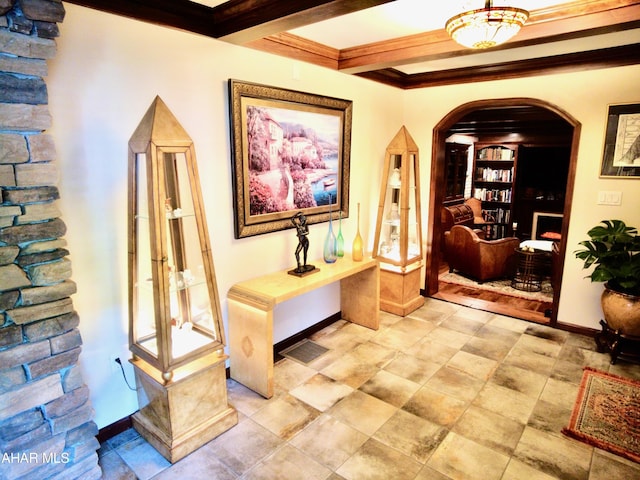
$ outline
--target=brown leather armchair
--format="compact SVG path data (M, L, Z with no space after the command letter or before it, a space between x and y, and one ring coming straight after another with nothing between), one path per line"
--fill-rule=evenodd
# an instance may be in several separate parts
M466 226L454 225L449 232L445 232L446 257L450 271L456 270L462 274L473 278L481 282L487 280L507 277L513 275L515 258L515 249L520 245L520 240L514 236L490 241L480 238L475 231Z
M474 215L470 206L464 203L460 204L452 205L442 207L441 212L441 251L446 253L445 232L449 231L453 225L466 225L472 227L474 226ZM483 230L477 229L476 232L482 239L485 234Z

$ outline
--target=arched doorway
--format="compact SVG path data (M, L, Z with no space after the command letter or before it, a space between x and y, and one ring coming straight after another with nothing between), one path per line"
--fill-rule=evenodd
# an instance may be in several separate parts
M569 164L565 194L562 228L561 233L563 240L560 244L560 256L559 268L562 272L566 250L566 241L570 219L579 141L581 125L575 118L557 106L542 100L531 98L508 98L504 99L492 99L473 101L460 106L450 112L435 126L433 133L429 207L430 219L427 235L425 290L427 296L431 296L438 292L439 256L442 246L442 231L440 219L440 210L444 196L445 174L445 141L452 127L467 115L475 111L492 108L530 106L541 108L566 122L572 128ZM560 287L554 291L552 312L549 321L549 325L555 325L557 321L557 312L560 295Z

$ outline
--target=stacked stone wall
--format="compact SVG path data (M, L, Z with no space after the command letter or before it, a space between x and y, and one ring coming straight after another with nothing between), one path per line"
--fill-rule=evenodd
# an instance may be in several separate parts
M46 84L47 63L56 53L55 38L59 35L58 24L64 19L64 8L61 0L0 0L0 479L96 479L101 477L96 451L100 447L95 437L98 432L89 398L89 391L83 380L78 363L82 342L79 330L79 319L70 297L76 290L64 237L67 230L55 201L59 198L56 151L53 139L47 132L51 125Z

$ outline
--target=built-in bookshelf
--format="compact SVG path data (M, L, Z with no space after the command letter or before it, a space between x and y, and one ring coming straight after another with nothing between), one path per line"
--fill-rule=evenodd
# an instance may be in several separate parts
M473 186L473 196L482 201L482 208L483 216L486 222L482 227L485 231L485 238L490 239L502 238L513 234L512 223L512 217L518 144L490 144L476 143L474 147Z
M467 187L467 168L469 159L468 154L470 145L466 144L450 143L446 143L445 156L445 185L444 204L454 203L458 203L464 200Z

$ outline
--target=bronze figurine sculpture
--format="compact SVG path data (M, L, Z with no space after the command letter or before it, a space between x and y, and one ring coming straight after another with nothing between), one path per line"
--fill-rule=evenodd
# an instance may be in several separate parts
M307 265L307 258L309 246L309 241L308 237L309 231L306 218L301 211L295 214L291 219L292 224L295 226L298 240L298 244L295 253L297 265L295 269L289 271L288 273L298 276L303 276L318 270L314 265ZM303 257L301 262L300 256L301 252Z

